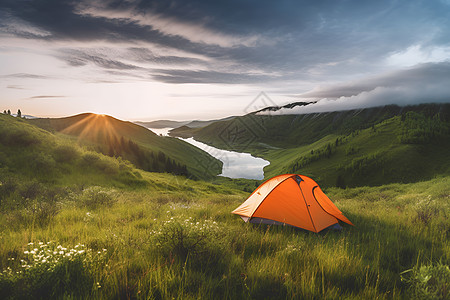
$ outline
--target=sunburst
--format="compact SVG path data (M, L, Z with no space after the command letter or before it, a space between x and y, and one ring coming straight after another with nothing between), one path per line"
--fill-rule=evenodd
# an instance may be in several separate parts
M110 119L111 117L101 114L92 114L75 123L62 130L62 133L72 135L77 135L79 140L89 140L97 142L106 142L120 139L120 136L113 125Z

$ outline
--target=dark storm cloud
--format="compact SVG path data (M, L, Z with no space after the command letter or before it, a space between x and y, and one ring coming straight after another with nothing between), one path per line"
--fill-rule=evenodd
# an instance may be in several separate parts
M372 107L394 104L401 105L410 105L424 103L443 103L450 102L450 62L444 62L442 63L432 63L420 65L409 69L388 74L374 78L362 79L352 84L335 86L313 92L303 94L301 97L319 99L316 103L303 107L296 107L292 109L282 109L274 114L298 114L345 110Z
M335 54L345 46L350 56L358 52L377 52L369 49L362 51L361 45L376 45L380 38L387 39L393 43L384 43L383 48L391 48L396 44L407 43L419 35L423 34L436 23L448 27L448 6L438 1L362 1L358 0L348 1L270 1L208 1L99 1L93 2L97 10L112 12L130 11L143 16L150 13L188 23L195 21L205 27L223 33L239 36L260 35L273 40L282 39L291 47L295 45L303 49L300 53L314 55L313 49L322 49ZM13 15L51 33L53 39L68 38L82 41L91 40L145 40L173 47L180 46L188 50L202 52L199 46L180 36L166 35L148 25L143 25L131 20L95 16L95 14L79 14L79 7L87 7L87 1L84 6L70 0L53 0L31 1L9 0L2 5ZM221 51L220 47L216 49L207 47L203 50L206 54L227 55ZM434 40L444 42L447 31L435 35ZM272 49L281 48L279 53L285 53L285 47L261 45ZM292 53L296 53L299 49L291 49Z
M8 33L30 39L43 39L49 41L71 41L75 44L86 42L131 43L147 43L196 55L213 61L207 64L201 59L151 52L139 47L130 47L131 59L135 58L136 64L130 64L114 57L73 55L64 54L59 56L72 66L81 66L92 63L103 69L135 70L141 67L140 63L151 62L163 65L203 65L205 70L166 70L152 76L156 80L173 83L200 82L215 83L234 83L263 82L267 79L304 80L339 80L342 76L378 70L380 63L393 53L401 52L413 45L419 45L424 49L440 46L448 46L450 41L450 7L446 1L370 1L354 0L346 1L328 0L322 1L310 0L296 1L292 0L226 1L195 0L191 1L94 1L48 0L35 1L5 0L0 5L0 9L13 20L20 20L35 27L38 33L28 30L9 29ZM215 68L214 62L241 66L241 70ZM281 74L281 78L268 75L260 75L261 72ZM344 90L341 95L351 95L350 91Z
M205 61L197 58L186 57L171 55L159 55L150 50L146 48L129 48L128 50L129 58L135 61L143 63L153 63L166 65L174 65L178 64L189 65L205 65L206 63Z
M65 41L84 42L95 41L124 42L145 41L165 46L177 48L182 44L190 44L189 40L176 36L167 36L147 25L139 25L134 20L100 17L92 16L79 13L78 8L79 3L69 0L15 1L10 1L6 0L0 6L5 12L15 18L23 21L34 26L38 29L47 33L46 35L34 35L30 33L29 38L37 38L52 41L64 40Z
M154 74L151 76L156 80L168 83L218 83L227 84L246 83L265 82L271 79L271 77L264 75L256 75L237 73L229 73L212 71L192 70L153 70Z
M61 55L59 57L67 62L70 66L83 66L89 63L92 63L104 69L132 70L142 69L138 66L107 58L84 51L71 49L66 49L61 51Z

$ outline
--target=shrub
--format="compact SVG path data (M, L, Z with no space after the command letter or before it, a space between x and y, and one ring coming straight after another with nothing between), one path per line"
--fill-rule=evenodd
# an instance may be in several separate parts
M161 254L167 259L173 259L182 266L187 265L196 269L209 270L220 274L220 271L224 269L227 256L221 242L221 236L217 223L210 220L206 220L202 222L194 222L191 217L182 221L171 219L163 223L160 230L156 234L156 244Z
M0 181L0 212L6 213L6 219L10 221L10 225L24 225L34 223L42 226L47 224L61 209L61 201L66 194L65 190L58 188L52 188L36 181L26 181L19 183L15 178L9 178L3 185Z
M106 249L96 252L79 244L71 249L64 247L53 242L44 243L40 242L35 244L29 243L26 250L23 252L24 257L18 261L11 257L10 261L15 265L8 267L0 273L0 294L6 298L26 298L41 299L60 298L70 296L78 298L84 297L101 287L100 278L94 278L95 271L99 271L103 266L105 261Z
M36 223L41 226L44 226L48 224L52 218L58 214L60 210L60 205L52 201L45 199L36 199L33 205L29 207L25 210L27 212L27 216L33 218Z
M25 130L21 129L13 129L13 130L9 132L5 132L0 139L0 143L9 146L22 147L26 147L35 144L39 144L40 142L40 138L31 134Z
M56 164L55 160L50 156L46 154L42 153L35 152L28 156L27 158L29 161L29 171L35 174L47 175L51 174L55 170Z
M415 208L415 209L417 213L416 220L423 222L424 224L428 224L435 216L439 214L439 207L440 205L436 201L431 199L431 195L427 195L429 197L422 199L416 203Z
M106 190L98 186L93 186L87 188L83 190L78 203L80 206L84 206L90 209L94 209L101 206L105 206L109 207L113 205L117 200L115 197L115 190Z
M9 196L10 194L15 192L19 185L18 180L12 177L11 177L9 178L8 178L0 184L0 199L4 197Z
M32 181L28 182L25 182L19 193L24 199L34 199L39 195L43 194L45 190L44 186L36 181Z
M89 153L85 153L82 157L83 162L87 165L89 166L97 162L100 158L98 154L91 152L87 152Z
M116 165L114 161L107 159L101 159L97 161L96 161L94 165L97 169L108 175L116 175L119 173L119 169L118 165Z
M407 270L401 273L401 277L402 281L407 283L412 298L417 299L449 299L450 295L449 283L450 281L450 269L448 265L440 264L433 265L415 266L413 269Z
M72 146L67 145L63 145L58 147L54 150L54 156L56 161L60 163L69 162L71 162L78 158L79 154L77 150Z
M98 170L106 174L111 175L117 175L119 172L119 167L112 159L102 158L99 154L93 153L87 153L82 156L82 162L87 166Z

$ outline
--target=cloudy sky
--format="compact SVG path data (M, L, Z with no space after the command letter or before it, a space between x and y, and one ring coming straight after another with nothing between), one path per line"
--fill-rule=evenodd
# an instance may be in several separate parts
M450 0L399 0L385 1L345 0L302 1L244 0L148 1L0 0L0 109L22 110L24 114L40 116L65 116L83 112L97 112L129 120L178 119L205 119L244 114L251 107L268 103L280 105L297 101L319 101L313 105L297 108L296 113L366 107L396 103L401 105L431 102L450 102ZM257 98L263 91L271 100Z

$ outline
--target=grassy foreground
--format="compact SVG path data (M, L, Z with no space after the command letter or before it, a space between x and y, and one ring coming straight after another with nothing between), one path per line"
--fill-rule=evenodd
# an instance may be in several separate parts
M449 296L450 271L448 267L450 260L450 177L444 177L425 182L345 189L332 188L325 191L356 227L345 226L342 232L324 232L317 234L286 227L247 224L229 212L243 202L248 194L232 187L191 181L169 175L142 172L144 180L151 182L152 188L138 188L132 189L94 186L68 190L59 193L52 207L39 207L38 200L23 208L0 212L0 296L8 298L20 298L165 299L338 299L390 299L431 298L444 299ZM50 214L36 213L52 209Z

